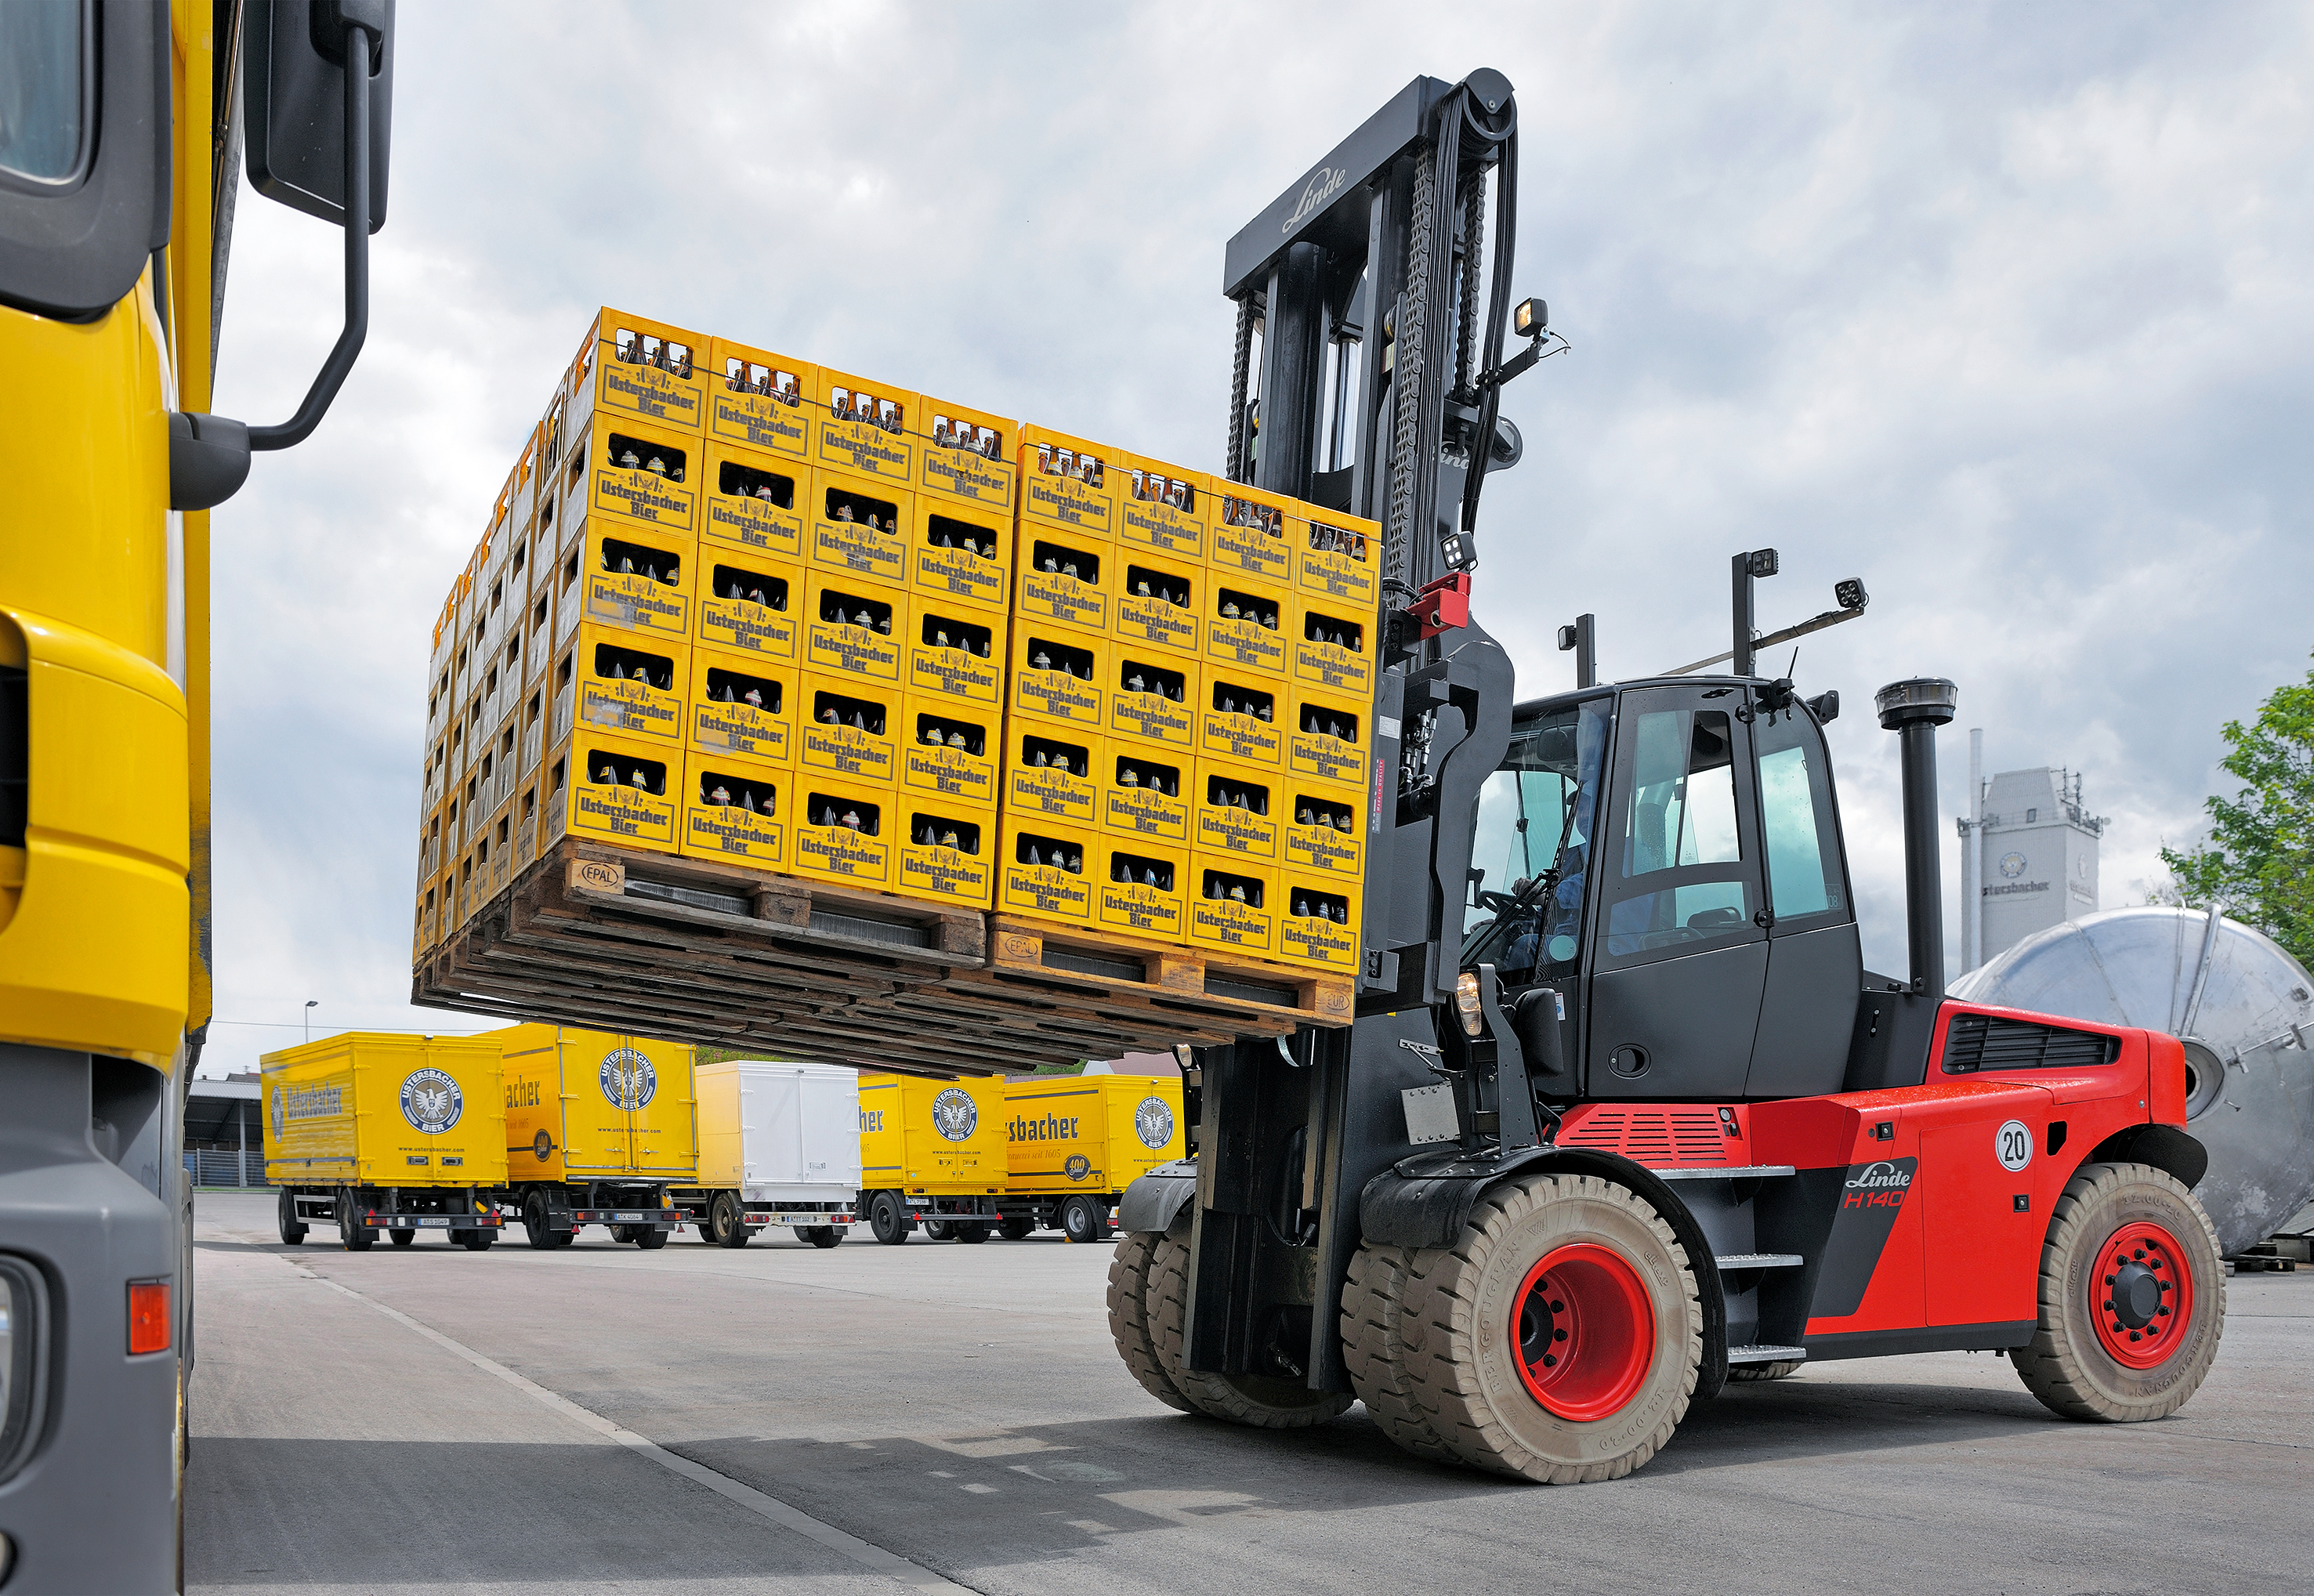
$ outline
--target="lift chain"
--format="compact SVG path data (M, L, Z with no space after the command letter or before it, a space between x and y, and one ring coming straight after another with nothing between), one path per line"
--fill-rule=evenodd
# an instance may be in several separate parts
M1435 189L1435 163L1429 145L1413 151L1414 176L1409 217L1405 291L1393 339L1392 402L1393 432L1386 534L1388 577L1409 587L1418 587L1412 569L1418 487L1432 467L1420 447L1424 408L1419 398L1427 348L1426 327Z
M1460 294L1458 308L1454 396L1459 403L1474 403L1479 398L1472 365L1479 334L1478 297L1479 283L1479 263L1485 233L1485 171L1475 171L1463 187Z
M1234 336L1231 404L1225 461L1227 479L1239 483L1250 481L1250 472L1247 453L1246 424L1254 295L1250 288L1239 296Z

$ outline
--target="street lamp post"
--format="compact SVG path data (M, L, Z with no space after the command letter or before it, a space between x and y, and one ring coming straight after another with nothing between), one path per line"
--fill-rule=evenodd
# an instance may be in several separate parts
M305 1027L304 1040L310 1043L310 1024L311 1011L318 1003L318 1000L309 1000L305 1002L303 1018Z

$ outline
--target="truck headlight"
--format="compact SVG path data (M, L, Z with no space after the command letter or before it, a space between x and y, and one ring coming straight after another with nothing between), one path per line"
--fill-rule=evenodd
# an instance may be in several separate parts
M1462 1027L1467 1036L1474 1038L1479 1036L1483 1027L1479 976L1475 973L1466 971L1459 974L1456 982L1454 1003Z
M38 1273L22 1262L0 1256L0 1482L8 1478L30 1452L42 1425L45 1394L41 1350L45 1317L45 1299Z

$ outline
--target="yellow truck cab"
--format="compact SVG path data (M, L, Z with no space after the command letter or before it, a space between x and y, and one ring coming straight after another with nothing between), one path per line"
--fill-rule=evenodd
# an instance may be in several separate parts
M585 1224L607 1224L614 1239L651 1249L662 1247L684 1213L674 1206L669 1189L698 1184L698 1146L692 1047L648 1038L534 1023L489 1033L499 1046L507 1155L506 1203L520 1215L532 1248L567 1248Z
M1058 1228L1073 1242L1100 1241L1113 1233L1115 1209L1125 1188L1147 1169L1184 1156L1182 1083L1179 1077L1090 1072L1080 1076L1016 1076L1006 1080L1002 1091L1008 1177L1004 1196L998 1202L1001 1234L1020 1240L1039 1227Z
M877 1241L901 1245L921 1223L928 1239L985 1242L998 1219L996 1204L1005 1188L1002 1080L992 1078L939 1079L862 1073L858 1080L861 1183L859 1204Z
M478 1252L493 1244L503 1223L495 1196L505 1182L507 1163L498 1045L490 1039L352 1032L262 1056L262 1115L267 1180L278 1188L278 1230L284 1245L300 1245L313 1222L331 1223L348 1250L367 1250L383 1230L397 1247L413 1244L421 1230L443 1230L451 1242Z

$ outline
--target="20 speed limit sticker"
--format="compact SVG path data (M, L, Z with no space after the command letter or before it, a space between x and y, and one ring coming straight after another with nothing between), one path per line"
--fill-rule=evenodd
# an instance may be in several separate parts
M1996 1133L1995 1151L1997 1159L2005 1169L2012 1173L2020 1172L2028 1167L2034 1156L2034 1137L2030 1128L2022 1122L2011 1120L2003 1124Z

